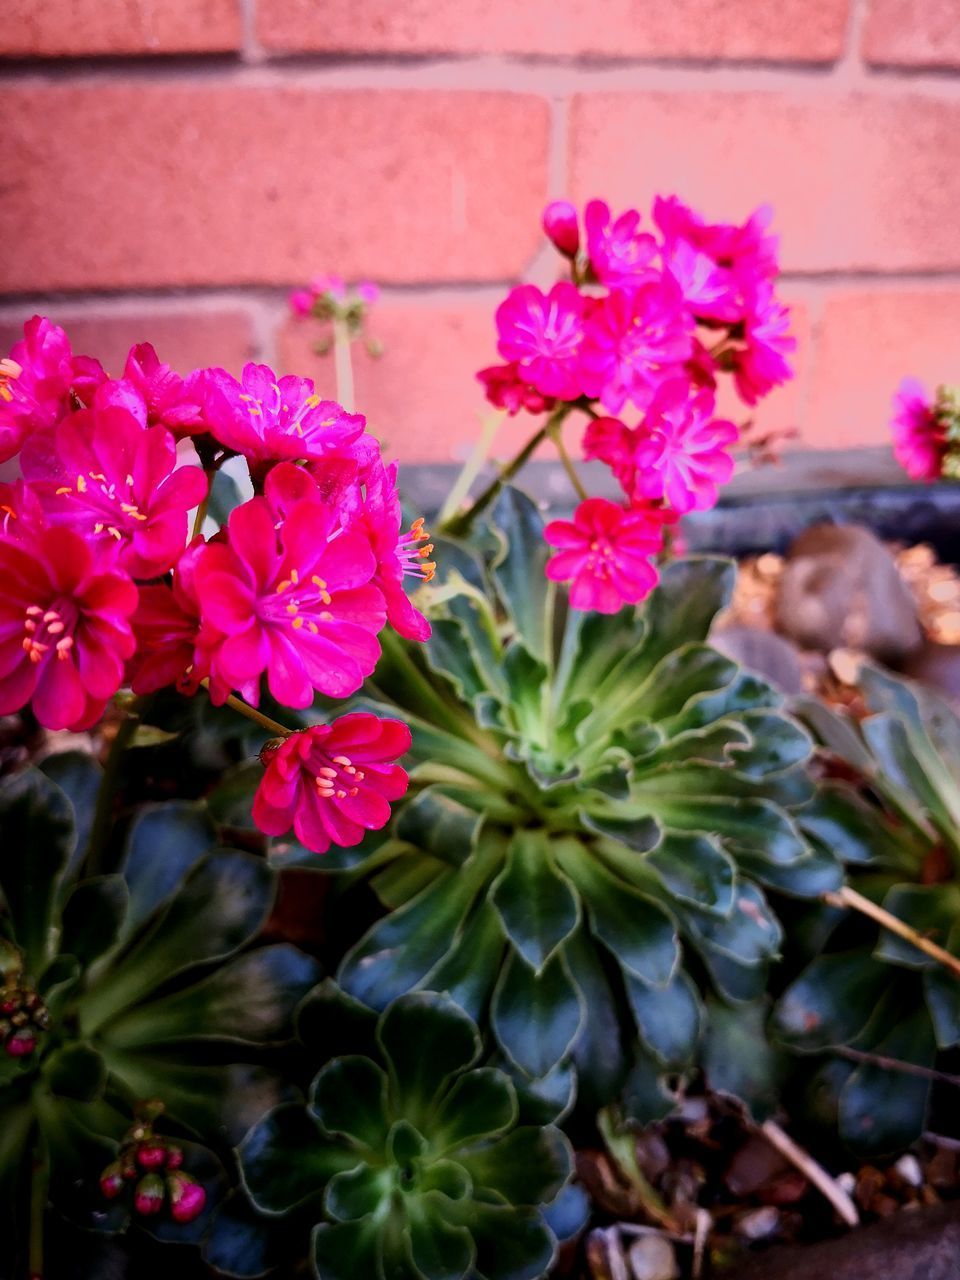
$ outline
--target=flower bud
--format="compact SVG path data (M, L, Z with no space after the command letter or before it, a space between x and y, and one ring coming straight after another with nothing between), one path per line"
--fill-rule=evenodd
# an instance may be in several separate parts
M167 1149L166 1156L166 1162L167 1168L172 1170L180 1168L183 1162L183 1152L181 1148L175 1146L171 1146Z
M24 1057L33 1053L37 1044L36 1036L29 1030L22 1029L14 1032L4 1045L5 1052L12 1057Z
M203 1210L206 1199L205 1189L188 1174L180 1172L175 1172L167 1177L167 1186L170 1198L172 1218L179 1223L187 1223L194 1220Z
M124 1171L120 1162L113 1162L104 1169L100 1176L99 1184L102 1193L106 1199L114 1199L122 1190L124 1183Z
M145 1216L155 1215L162 1209L164 1201L164 1182L160 1175L155 1173L149 1173L142 1178L135 1189L134 1205L137 1212Z
M163 1146L156 1143L145 1143L137 1148L136 1157L139 1164L143 1169L154 1169L163 1167L166 1163L166 1150Z
M564 255L571 258L575 256L579 247L579 233L577 212L574 206L566 201L553 201L545 208L542 219L543 229L556 248Z

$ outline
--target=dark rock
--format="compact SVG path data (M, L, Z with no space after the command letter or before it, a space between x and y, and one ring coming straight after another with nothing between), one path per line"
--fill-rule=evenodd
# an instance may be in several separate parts
M777 627L802 647L828 652L841 647L863 651L881 660L897 663L920 647L922 638L914 597L899 573L891 553L869 529L854 525L840 526L821 524L809 528L791 544L776 598Z
M766 679L783 693L793 695L803 692L803 671L797 647L788 639L764 628L741 626L730 626L716 631L711 637L711 643L724 654Z
M882 1221L853 1231L837 1239L807 1246L778 1247L748 1261L738 1260L731 1269L720 1273L734 1280L960 1280L960 1204L950 1204L928 1209L902 1210Z
M902 673L911 678L926 684L952 705L955 710L960 710L960 645L938 643L927 641L902 664Z

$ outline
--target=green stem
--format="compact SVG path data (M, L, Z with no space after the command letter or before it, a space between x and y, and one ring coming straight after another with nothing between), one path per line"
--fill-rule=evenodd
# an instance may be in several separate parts
M548 438L572 408L570 404L564 403L557 407L540 429L535 432L515 457L501 469L496 477L478 497L469 509L444 522L437 532L460 537L468 531L476 517L482 513L496 498L503 486L510 481L531 457L542 442Z
M109 835L113 821L115 802L124 755L136 732L148 700L136 697L125 710L125 714L109 747L98 792L86 858L87 875L92 876L103 873Z
M455 517L461 505L468 496L470 488L487 459L491 446L504 417L503 412L499 410L483 416L480 434L470 454L443 504L437 519L439 526L443 527Z
M552 438L558 451L561 461L573 487L581 501L587 500L588 494L582 484L572 461L567 451L562 438L562 424L558 423L552 432Z
M297 730L288 728L262 713L234 695L228 695L224 703L277 737L288 737ZM200 683L209 693L209 679L205 678Z
M335 381L338 401L346 411L352 414L355 410L355 397L353 371L351 355L351 338L346 322L335 315L332 322Z
M44 1262L44 1231L49 1171L42 1138L38 1137L34 1151L31 1178L30 1222L29 1243L29 1272L30 1280L43 1280Z
M190 538L191 543L200 533L208 510L216 468L203 470L207 483L207 491L197 509Z

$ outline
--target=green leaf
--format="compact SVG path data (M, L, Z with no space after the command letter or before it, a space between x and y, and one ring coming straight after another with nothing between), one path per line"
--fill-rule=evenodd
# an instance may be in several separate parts
M707 1015L704 1051L704 1064L708 1085L713 1091L737 1098L744 1104L756 1122L761 1122L774 1114L780 1104L781 1090L786 1068L785 1056L772 1046L766 1034L766 1024L769 1008L765 1001L733 1008L711 997L707 1000Z
M901 884L893 887L882 901L884 909L914 929L922 936L942 947L947 946L951 931L960 921L960 886L955 884L933 885L915 885ZM939 962L905 940L882 928L875 952L876 959L910 968L921 969L936 967Z
M4 780L0 787L0 828L3 832L4 855L0 872L0 887L9 912L14 938L23 953L28 973L36 975L49 959L54 907L60 881L75 846L72 805L60 788L35 768Z
M937 966L924 972L923 978L926 1003L934 1028L938 1045L944 1051L960 1044L960 984L955 975Z
M506 944L500 918L486 894L481 899L451 948L422 980L423 988L446 993L475 1020L479 1021L485 1009L497 975Z
M492 886L492 901L498 912L508 939L526 960L538 973L577 926L580 917L579 900L553 863L551 844L544 830L517 831L509 843L506 866Z
M425 658L432 669L448 679L459 697L467 703L485 690L486 686L472 653L465 641L463 630L457 621L440 617L431 621L432 634L423 647Z
M438 1091L446 1080L473 1064L480 1054L481 1043L475 1024L451 999L434 993L416 992L397 999L385 1010L378 1027L377 1035L389 1067L391 1078L405 1116L416 1125L429 1112Z
M581 1027L585 1013L579 993L568 972L561 951L538 973L513 951L503 968L493 999L491 1018L494 1034L507 1056L523 1071L534 1078L545 1075L568 1053Z
M556 1127L529 1127L519 1128L491 1142L476 1146L472 1151L458 1154L457 1160L469 1173L476 1188L484 1188L496 1192L510 1203L518 1205L535 1205L548 1202L555 1197L572 1172L572 1153L566 1140Z
M925 1128L926 1109L931 1085L930 1078L897 1071L884 1064L862 1063L852 1074L840 1093L839 1120L841 1136L852 1147L867 1156L894 1154L919 1139ZM936 1049L933 1029L926 1008L920 1007L902 1019L872 1050L880 1056L927 1068L933 1067Z
M543 539L543 520L534 502L519 490L506 486L500 492L493 511L493 524L502 542L502 548L492 565L492 575L517 636L533 656L545 662L549 660L551 633L551 619L548 605L551 589L544 570L551 551Z
M210 485L207 515L220 526L225 525L232 510L243 502L243 495L235 478L221 467L214 474Z
M416 846L425 853L449 865L461 866L474 846L483 820L481 815L445 795L437 787L427 787L402 809L396 824L396 837Z
M78 870L86 854L103 772L95 758L86 751L68 751L48 755L37 767L63 791L73 808L76 843L68 865L68 875Z
M218 1037L232 1040L259 1043L290 1037L293 1009L318 981L320 972L317 962L292 946L285 944L259 948L237 957L198 982L176 992L123 1013L111 1023L104 1034L109 1043L125 1049L172 1041Z
M171 977L198 963L225 958L251 938L262 926L272 905L275 888L274 876L262 859L237 851L219 850L211 853L192 868L175 897L153 915L146 928L108 970L96 977L80 1002L80 1021L85 1034L91 1034L132 1004L140 1000Z
M700 835L686 835L670 832L665 835L662 845L653 851L646 861L656 872L671 895L683 902L725 917L732 910L736 870L733 862L713 838Z
M126 937L146 922L152 912L176 893L188 873L211 848L214 842L214 832L202 805L183 801L173 801L142 808L131 826L121 870L131 893L124 928Z
M555 1238L537 1211L475 1202L459 1208L474 1239L477 1249L476 1269L479 1280L537 1280L550 1272L556 1257L557 1247Z
M688 910L684 913L684 918L695 938L741 965L758 966L777 955L783 931L758 887L747 881L739 881L735 887L733 907L729 915L725 917Z
M252 806L255 793L263 774L263 769L258 760L243 762L224 772L215 786L206 797L206 805L209 816L218 826L241 831L256 831L252 816Z
M376 1219L368 1218L359 1221L333 1224L321 1223L314 1229L312 1246L314 1267L319 1280L357 1280L360 1276L374 1280L386 1280L386 1273L381 1261L380 1238L380 1225ZM398 1280L402 1274L392 1270L390 1276L398 1275Z
M586 1110L596 1110L618 1094L627 1071L628 1065L622 1042L620 1007L609 978L601 963L601 950L583 926L564 947L564 956L573 981L580 995L585 1017L572 1052L578 1078L578 1101Z
M445 1209L445 1198L433 1193L408 1201L408 1213L410 1252L416 1272L426 1280L465 1280L474 1273L475 1247L467 1227L448 1224L440 1215Z
M376 1211L381 1203L388 1201L393 1179L390 1168L374 1168L360 1163L357 1167L335 1174L327 1185L324 1195L324 1211L328 1217L338 1221L356 1220Z
M325 1132L330 1136L344 1135L373 1149L379 1149L386 1141L389 1125L387 1109L388 1082L386 1074L368 1058L352 1055L337 1058L325 1065L317 1075L311 1088L310 1109Z
M83 881L72 890L63 909L60 948L62 952L74 956L82 965L87 965L111 948L119 935L128 903L128 892L126 883L121 875L109 875Z
M674 922L654 900L639 893L604 869L578 840L556 841L557 862L583 896L590 916L592 933L604 943L624 969L654 986L664 986L671 981L679 960L679 943Z
M785 991L775 1010L774 1026L785 1042L797 1049L809 1051L850 1043L865 1026L881 995L889 985L889 972L872 957L868 948L817 957Z
M802 831L850 866L910 866L913 861L902 835L875 804L870 803L856 791L842 784L822 783L813 798L795 817Z
M674 1067L686 1066L692 1061L697 1049L701 1029L702 1007L696 988L690 978L681 970L667 987L661 988L652 987L627 974L626 985L627 997L644 1043L663 1065Z
M106 1069L100 1054L89 1045L81 1042L74 1042L56 1050L43 1060L43 1078L52 1093L84 1102L88 1102L102 1095L106 1079Z
M264 1117L247 1135L238 1148L238 1157L244 1186L257 1208L268 1214L284 1214L314 1197L319 1197L327 1180L339 1171L354 1167L358 1161L358 1155L323 1142L312 1120L302 1105L293 1103L279 1107Z
M519 1110L516 1091L509 1077L495 1068L478 1068L462 1076L445 1096L436 1114L432 1132L437 1146L443 1150L449 1150L473 1141L502 1133L516 1122Z
M648 651L652 663L686 643L705 641L715 617L731 600L737 568L732 561L721 558L692 556L668 562L662 569L660 583L645 603L644 612L649 640Z

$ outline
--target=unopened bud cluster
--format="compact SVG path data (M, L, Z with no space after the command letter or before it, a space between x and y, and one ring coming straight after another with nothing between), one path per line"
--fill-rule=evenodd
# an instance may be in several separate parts
M5 1053L10 1057L21 1058L34 1054L41 1034L50 1028L50 1015L40 996L34 991L23 985L19 977L13 977L0 990L0 1042Z
M165 1137L154 1133L151 1120L163 1109L154 1103L147 1112L125 1135L118 1157L102 1171L100 1178L100 1189L105 1198L115 1200L129 1187L133 1188L133 1209L143 1217L157 1216L166 1208L174 1221L182 1223L193 1221L203 1210L206 1199L205 1189L189 1174L181 1170L184 1151Z

